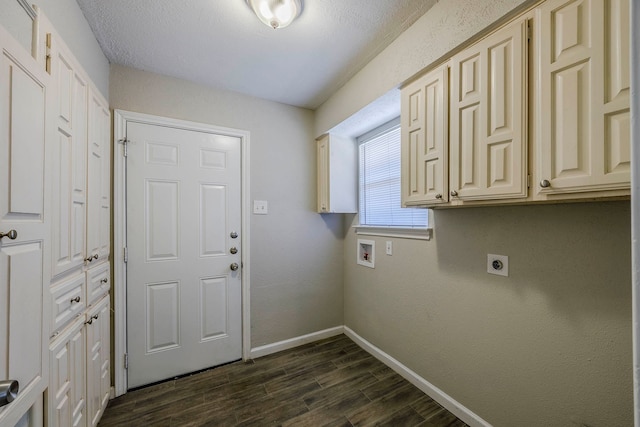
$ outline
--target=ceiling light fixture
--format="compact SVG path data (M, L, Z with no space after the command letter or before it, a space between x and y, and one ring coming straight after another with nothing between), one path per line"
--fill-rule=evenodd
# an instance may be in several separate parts
M274 29L283 28L292 23L300 14L302 10L302 0L246 0L247 3L262 22Z

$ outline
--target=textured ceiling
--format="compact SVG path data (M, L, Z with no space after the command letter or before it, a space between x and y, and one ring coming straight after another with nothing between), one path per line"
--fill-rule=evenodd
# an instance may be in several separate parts
M438 0L305 0L302 14L291 26L276 31L261 23L244 0L77 0L110 62L188 80L208 86L225 89L292 105L315 109L360 69L430 8Z

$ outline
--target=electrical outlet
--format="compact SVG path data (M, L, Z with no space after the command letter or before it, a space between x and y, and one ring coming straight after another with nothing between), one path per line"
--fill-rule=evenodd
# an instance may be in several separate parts
M488 254L487 257L487 272L490 274L505 276L509 277L509 266L508 259L509 257L504 255Z
M392 255L393 251L393 246L392 241L386 241L386 255Z
M260 215L264 215L268 214L268 202L266 201L258 200L254 200L253 205L253 213L256 214Z

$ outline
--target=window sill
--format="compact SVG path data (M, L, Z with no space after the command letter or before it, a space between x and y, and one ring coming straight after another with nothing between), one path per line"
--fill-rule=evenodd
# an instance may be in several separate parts
M423 240L430 240L432 236L432 228L412 228L392 227L370 226L359 225L354 226L356 234L361 235L367 235L399 238Z

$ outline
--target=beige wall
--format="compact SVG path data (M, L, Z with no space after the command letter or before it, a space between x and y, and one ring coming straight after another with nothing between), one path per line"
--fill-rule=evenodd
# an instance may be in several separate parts
M426 379L494 426L633 426L630 202L604 202L550 205L467 208L434 211L435 235L433 241L375 238L379 249L374 270L356 264L356 235L348 231L344 250L344 291L345 325ZM316 111L315 134L348 122L348 118L514 8L533 3L528 0L441 0ZM509 255L511 277L505 278L485 273L487 253ZM386 256L383 249L386 240L394 241L393 256Z
M361 70L340 89L333 94L316 112L315 132L318 137L399 85L406 80L497 20L508 12L520 6L532 4L538 0L447 0L439 2Z
M383 250L378 251L374 270L355 263L356 236L349 231L345 246L345 324L493 425L498 426L633 426L632 354L631 329L630 202L609 202L560 205L468 208L434 211L434 239L430 241L376 238L377 246L383 249L385 240L393 240L393 256L386 256ZM509 255L509 278L486 274L487 253Z
M319 215L314 212L316 200L315 179L315 147L313 133L313 112L308 110L196 85L185 81L119 66L111 66L110 105L114 108L206 123L250 131L250 175L251 199L267 200L269 204L269 215L251 215L251 319L252 347L268 344L343 324L342 252L343 248L343 218L339 215Z

